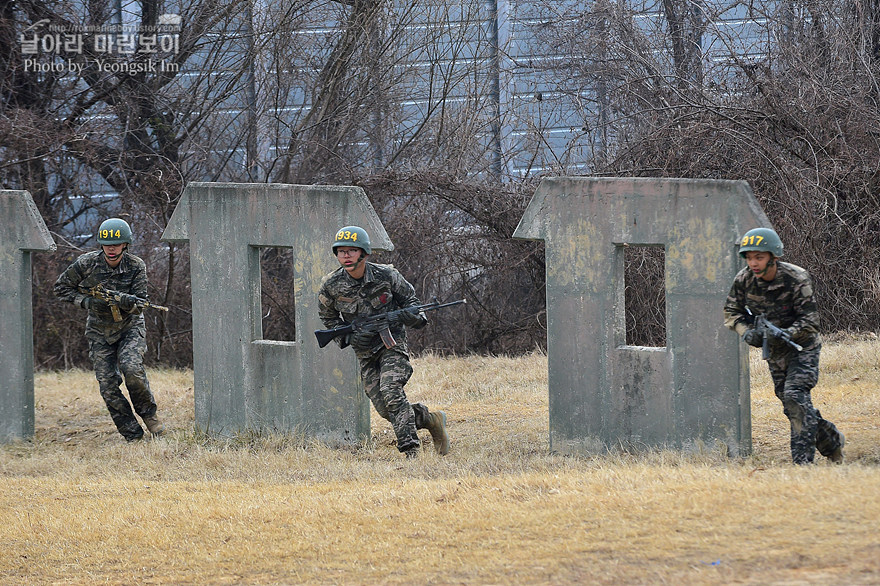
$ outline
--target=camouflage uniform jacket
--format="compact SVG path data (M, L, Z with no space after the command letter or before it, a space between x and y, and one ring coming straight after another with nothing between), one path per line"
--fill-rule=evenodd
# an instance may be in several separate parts
M319 317L326 328L330 329L351 323L355 317L366 317L420 304L413 286L393 266L367 262L364 277L360 279L354 279L341 267L324 277L318 294L319 308ZM391 332L397 344L396 349L407 354L405 326L400 325L391 326ZM355 349L358 358L366 358L381 351L384 347L377 333L370 349L366 350ZM336 338L337 343L342 347L342 338Z
M83 300L88 296L79 290L80 287L87 289L101 283L108 289L147 298L147 284L146 265L142 259L125 250L120 263L114 269L108 265L101 250L82 254L59 276L54 286L54 294L62 300L81 306ZM128 313L120 308L123 319L119 322L114 322L109 304L92 298L89 309L86 327L86 337L98 339L103 338L110 343L115 343L119 338L121 333L132 327L144 327L144 320L141 309L136 307Z
M768 282L755 275L747 266L736 275L724 307L725 325L741 335L748 329L746 307L756 316L763 313L770 322L781 328L788 328L792 334L792 339L807 350L820 346L821 342L819 331L819 316L810 276L806 270L793 264L777 261L777 272L775 278ZM771 350L778 351L789 348L783 341L770 337Z

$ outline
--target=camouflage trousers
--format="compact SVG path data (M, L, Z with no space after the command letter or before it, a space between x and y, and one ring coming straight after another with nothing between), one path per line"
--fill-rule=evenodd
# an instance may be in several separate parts
M110 343L102 336L88 334L89 354L99 386L100 393L120 434L130 441L143 437L144 432L131 409L143 418L155 415L157 408L143 364L143 357L146 350L145 327L141 325L132 327L120 333L119 339L114 343ZM131 399L131 405L119 388L123 379Z
M420 446L417 429L425 429L429 412L428 408L419 403L410 404L403 389L413 372L407 355L394 349L384 349L369 357L359 358L360 369L366 393L379 415L392 424L397 440L397 447L400 452L406 452Z
M823 419L818 409L813 406L811 400L811 390L818 383L819 370L818 366L821 346L814 349L796 352L786 349L772 354L768 364L776 395L782 403L784 412L790 422L791 432L790 446L792 459L795 464L812 464L816 449L824 456L828 457L842 444L841 435L833 423Z

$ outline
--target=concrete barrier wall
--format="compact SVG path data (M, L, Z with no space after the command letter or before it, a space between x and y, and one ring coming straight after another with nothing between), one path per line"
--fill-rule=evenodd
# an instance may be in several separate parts
M669 447L690 450L723 448L733 455L751 452L748 351L721 323L721 307L740 262L736 239L749 228L770 224L745 182L661 179L552 178L541 182L513 237L545 240L546 253L551 450L562 452L598 452L614 447ZM163 240L190 243L193 303L194 382L196 425L211 433L229 434L248 429L303 433L330 442L356 443L369 433L369 404L364 396L353 353L331 346L319 350L312 332L322 327L317 317L316 294L323 276L338 266L329 249L334 233L342 225L357 224L367 229L377 250L394 248L362 189L355 187L190 183L166 230ZM30 252L55 250L55 245L28 192L0 190L0 309L5 321L0 333L0 374L7 383L0 387L0 440L32 436L34 423L32 314ZM624 322L624 250L629 244L665 247L667 342L661 349L626 346ZM290 247L294 260L294 280L289 286L295 302L296 339L288 343L261 338L259 247Z
M334 343L320 350L312 331L323 328L318 317L316 296L323 276L339 266L330 249L335 234L340 227L357 223L369 232L375 250L391 250L393 246L362 189L353 187L246 184L197 183L189 184L164 233L163 241L190 242L193 322L195 417L197 426L214 434L230 434L249 429L303 433L330 443L354 443L369 435L369 403L363 392L356 361L350 349L340 350ZM295 303L296 340L290 342L263 340L261 335L259 247L292 248L295 277L289 288Z
M34 372L31 251L54 251L56 246L30 194L25 191L0 190L0 318L3 322L0 326L0 441L31 438L34 433Z
M663 179L562 177L542 180L513 237L546 241L550 430L551 449L558 452L596 453L615 447L630 449L665 447L688 450L723 449L732 454L748 454L751 450L750 404L747 349L722 323L722 307L733 278L742 265L737 253L737 238L749 228L770 225L746 182ZM667 340L662 349L626 346L624 314L624 250L627 245L664 246Z

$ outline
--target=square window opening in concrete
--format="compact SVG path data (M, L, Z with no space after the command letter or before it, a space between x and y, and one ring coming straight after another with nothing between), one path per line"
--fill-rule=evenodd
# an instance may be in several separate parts
M262 328L262 339L276 341L296 341L293 249L284 247L258 247L260 274L260 316Z
M665 248L661 245L629 245L624 247L624 293L626 346L666 347L666 328L665 256Z

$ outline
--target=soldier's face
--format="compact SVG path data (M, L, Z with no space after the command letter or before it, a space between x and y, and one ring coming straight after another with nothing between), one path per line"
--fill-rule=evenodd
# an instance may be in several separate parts
M363 266L361 263L363 250L355 247L337 247L336 254L338 260L345 270L357 278L362 277Z
M124 243L120 244L112 245L102 245L103 252L108 265L115 268L121 261L123 252L125 247Z
M773 257L771 253L763 251L747 251L745 256L749 269L757 276L763 277L767 275L768 271L771 267L771 261Z

